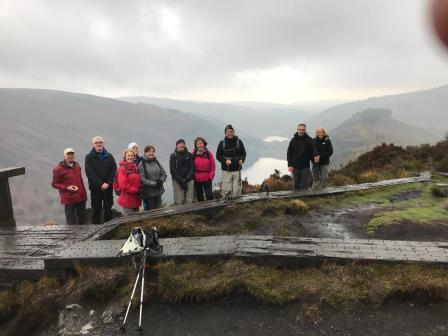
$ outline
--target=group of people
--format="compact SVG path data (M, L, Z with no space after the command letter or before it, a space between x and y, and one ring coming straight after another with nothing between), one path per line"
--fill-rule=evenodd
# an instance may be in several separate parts
M293 190L299 190L308 189L313 183L315 187L325 187L327 183L329 170L330 158L333 154L333 147L331 141L324 128L320 127L316 129L316 134L315 138L311 138L306 131L306 124L300 123L297 128L297 130L290 142L287 151L288 170L293 174ZM312 167L312 172L310 168L310 160Z
M92 212L92 223L100 223L112 219L112 207L114 203L114 191L117 196L117 202L121 207L124 215L139 211L142 202L145 210L157 209L162 207L162 197L167 176L166 171L160 161L156 158L154 145L146 145L143 156L139 156L139 146L134 142L130 143L122 155L122 159L117 166L114 156L106 150L104 139L97 135L92 141L92 148L85 158L85 171L88 181L90 193ZM175 149L170 157L169 170L173 181L174 205L194 203L195 195L198 202L213 199L213 191L212 182L215 176L215 157L207 148L207 141L202 137L197 137L194 142L194 148L191 152L187 149L185 140L181 139L177 140ZM53 177L52 186L59 190L61 202L64 206L67 224L84 224L87 195L82 176L80 164L75 161L75 150L67 147L64 151L64 159L53 170ZM225 137L220 143L216 152L216 159L221 163L222 173L222 193L236 199L241 195L241 170L246 157L246 153L243 142L235 135L233 126L228 124L225 128Z
M160 161L156 157L155 146L147 145L144 149L144 154L140 157L138 144L132 141L122 155L122 159L117 166L114 156L106 150L104 139L97 135L92 141L92 148L85 158L85 169L90 193L92 212L92 223L100 223L112 219L112 207L114 203L114 191L117 196L117 202L121 207L124 215L139 211L142 202L145 211L161 208L167 173ZM174 205L193 203L195 199L199 202L206 200L212 200L214 196L212 182L215 176L215 156L207 149L207 141L202 137L197 137L194 141L194 148L191 152L187 149L185 140L179 139L169 161L169 170L173 181ZM325 185L328 175L329 158L333 151L330 140L322 128L317 129L315 140L306 133L306 124L299 124L297 131L289 145L287 153L289 171L293 174L295 190L307 189L311 176ZM75 161L75 150L67 147L64 151L64 159L54 168L52 186L59 190L61 202L64 206L67 224L84 224L87 195L82 176L80 164ZM242 140L236 135L232 125L227 125L224 130L225 136L217 146L216 158L222 167L221 194L227 198L237 198L241 196L241 171L246 158L246 151ZM310 170L310 160L313 164L313 174Z

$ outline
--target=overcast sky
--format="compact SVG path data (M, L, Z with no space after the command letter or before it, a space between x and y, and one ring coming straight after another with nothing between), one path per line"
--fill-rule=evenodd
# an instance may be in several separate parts
M214 101L264 101L284 103L332 99L357 99L373 96L434 87L448 84L448 54L437 42L432 32L428 14L428 0L295 0L137 1L55 0L51 1L27 0L0 0L0 87L27 87L66 90L114 97L126 95L140 95Z

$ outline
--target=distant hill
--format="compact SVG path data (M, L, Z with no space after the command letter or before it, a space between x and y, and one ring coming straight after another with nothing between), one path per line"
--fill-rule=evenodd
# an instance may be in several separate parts
M146 104L136 104L118 100L90 95L58 91L27 89L0 89L0 161L2 167L13 166L26 166L26 175L11 179L16 213L16 217L19 222L41 222L50 219L61 219L62 208L58 203L57 191L50 187L53 166L62 159L63 148L72 147L76 150L76 158L84 167L84 156L91 148L91 138L96 135L102 135L105 139L107 148L119 161L122 152L132 140L144 147L147 143L156 146L157 154L167 169L169 155L174 149L176 140L184 137L190 150L195 137L200 135L208 139L210 150L215 150L217 143L223 136L223 124L219 127L199 116ZM245 136L245 144L249 148L248 165L258 159L258 143ZM35 216L36 212L44 216ZM168 189L172 185L167 183Z
M299 122L303 121L311 115L312 113L301 110L294 106L278 104L257 102L214 103L206 102L186 101L161 98L135 96L133 97L122 97L118 98L126 101L138 103L138 102L151 104L194 114L200 116L205 117L215 124L232 124L236 129L260 139L270 136L285 136L291 134Z
M307 122L310 127L313 128L320 126L330 129L334 128L349 118L354 114L369 108L382 108L391 110L394 119L419 127L429 129L441 136L448 127L448 115L447 111L448 101L448 85L437 88L393 95L389 95L380 97L373 97L368 99L336 105L310 117Z
M392 117L392 111L385 109L378 109L370 108L356 114L335 128L329 131L335 150L334 161L337 163L345 163L347 160L352 159L365 152L370 150L375 146L384 142L391 143L403 146L412 145L416 145L424 143L434 143L442 139L441 137L425 129L414 126L397 120Z

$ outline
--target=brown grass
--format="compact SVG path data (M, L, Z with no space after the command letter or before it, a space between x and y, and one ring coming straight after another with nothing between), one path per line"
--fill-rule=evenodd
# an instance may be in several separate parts
M359 304L380 304L390 297L397 295L408 295L418 292L423 292L434 299L448 299L448 270L440 267L405 264L391 265L372 263L339 266L333 263L327 263L320 267L310 267L297 270L279 269L273 267L252 265L236 260L232 260L212 264L193 261L184 263L167 262L160 265L159 282L158 286L160 295L165 299L172 302L210 300L235 293L243 293L251 296L266 304L284 304L296 301L300 301L312 306L323 304L342 307L347 307Z

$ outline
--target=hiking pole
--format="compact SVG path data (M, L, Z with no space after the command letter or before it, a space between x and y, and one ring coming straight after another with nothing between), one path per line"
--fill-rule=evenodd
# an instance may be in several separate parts
M134 286L132 292L128 306L126 312L123 324L120 328L120 331L123 332L125 331L125 326L132 302L137 286L138 282L140 278L141 266L140 266Z
M140 301L139 323L138 331L142 334L142 326L141 328L142 322L143 303L144 293L145 274L145 270L146 258L148 252L146 248L143 253L141 268L142 274L141 294Z

